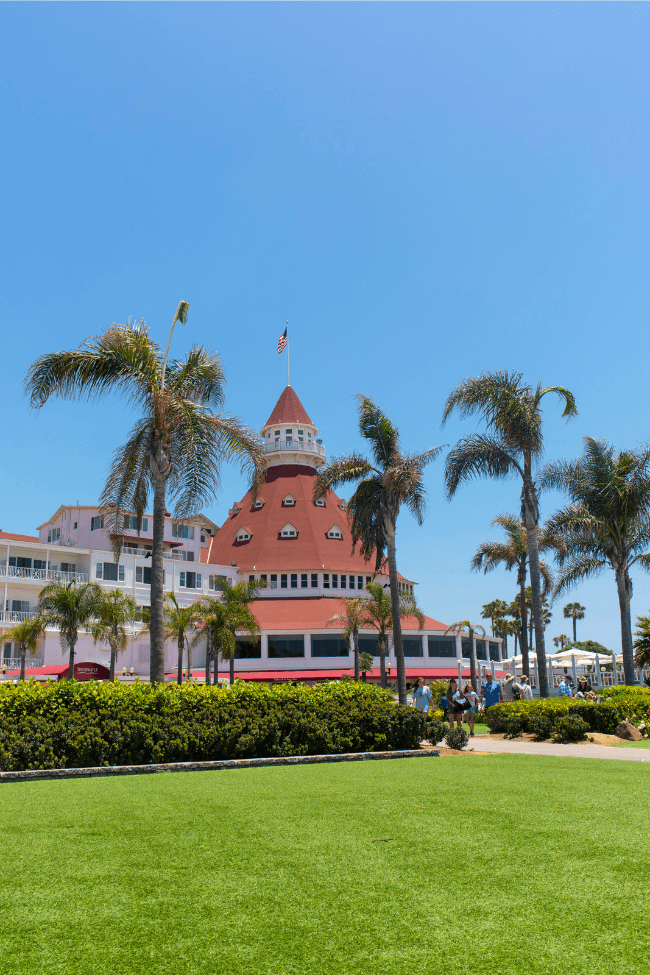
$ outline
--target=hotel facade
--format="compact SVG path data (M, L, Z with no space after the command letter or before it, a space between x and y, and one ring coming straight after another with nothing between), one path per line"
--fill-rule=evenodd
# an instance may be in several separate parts
M370 580L388 584L386 571L379 573L351 545L351 532L345 501L330 491L323 502L312 499L317 469L325 463L325 450L315 427L292 387L287 385L260 433L267 459L265 481L254 503L250 491L231 507L226 520L220 527L201 515L181 522L166 516L164 540L165 586L183 606L218 593L219 580L259 580L267 585L251 606L261 628L258 641L242 634L237 642L235 667L237 675L251 680L334 679L353 670L352 648L343 637L341 624L330 620L345 609L344 597L367 596L365 588ZM99 506L62 506L30 536L0 532L0 584L3 588L0 636L18 621L35 614L40 590L49 580L95 582L107 589L120 588L132 595L140 607L149 606L153 518L146 514L138 534L135 516L125 513L123 550L116 564ZM446 635L447 624L427 615L421 631L414 617L402 621L407 678L421 675L430 679L458 674L458 664L468 669L469 647L467 636ZM149 639L135 628L127 649L118 659L117 673L125 668L145 678L149 673ZM55 673L66 665L57 631L49 629L36 659L27 661L28 670ZM80 634L75 662L107 667L110 657L108 646L94 644L89 634ZM476 639L477 662L484 666L501 662L502 642L499 638ZM379 677L376 631L369 628L360 632L360 650L376 658L371 680ZM2 662L8 673L18 666L17 648L3 638ZM205 641L192 650L194 676L203 677L206 650ZM177 646L170 640L166 647L166 669L171 676L177 660ZM416 582L400 574L400 588L414 595ZM386 659L395 667L393 647ZM228 664L220 663L220 674L225 676Z

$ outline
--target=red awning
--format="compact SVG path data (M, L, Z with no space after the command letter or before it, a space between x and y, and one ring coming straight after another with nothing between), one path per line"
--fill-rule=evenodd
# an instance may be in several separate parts
M263 671L239 671L235 668L235 678L246 681L263 682L313 680L319 681L332 680L340 680L344 675L352 676L354 672L352 667L347 669L292 670L282 671L275 670ZM406 668L406 678L409 682L417 677L432 679L446 679L458 676L458 668L432 668ZM380 677L379 665L366 675L369 682L379 681ZM200 680L205 678L205 671L192 668L192 677ZM218 675L219 679L229 680L229 671L224 672L220 670ZM470 679L470 670L465 668L462 672L462 679ZM506 677L506 673L501 671L495 671L496 678L501 680ZM174 671L165 675L167 679L174 680L178 672ZM396 670L394 665L391 670L390 680L394 680L396 676Z

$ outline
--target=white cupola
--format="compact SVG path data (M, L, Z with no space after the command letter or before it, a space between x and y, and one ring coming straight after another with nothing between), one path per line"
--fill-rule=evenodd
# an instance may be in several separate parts
M292 387L287 385L280 397L266 424L261 428L260 433L267 458L267 467L286 465L294 465L317 468L325 464L325 452L323 446L317 439L319 430L313 424Z

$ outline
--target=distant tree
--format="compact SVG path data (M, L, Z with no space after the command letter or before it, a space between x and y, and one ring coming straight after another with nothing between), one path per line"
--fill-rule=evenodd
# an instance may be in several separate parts
M381 583L370 583L365 587L370 596L365 601L365 626L377 630L377 646L380 662L381 686L385 688L387 684L386 677L385 661L388 648L388 637L393 628L393 606L391 597ZM425 617L411 594L400 592L399 606L400 620L409 617L413 617L418 621L419 629L423 629Z
M360 667L363 681L366 682L366 673L373 673L373 659L372 655L364 652L360 654Z
M109 680L114 681L117 656L127 648L129 634L126 627L132 627L136 622L138 611L137 604L133 598L119 589L107 592L103 591L96 618L91 625L91 632L94 642L106 642L110 649L110 673Z
M494 627L495 635L503 638L503 648L505 652L505 658L508 659L508 646L507 639L510 634L516 638L520 630L520 621L517 619L508 619L505 615L496 619Z
M25 681L25 672L26 654L29 653L31 657L35 656L45 631L43 620L39 615L19 622L9 630L3 633L3 641L15 643L19 651L20 665L19 681Z
M639 616L636 621L637 629L633 646L635 650L635 665L641 668L650 666L650 617Z
M66 584L56 581L49 582L40 592L37 611L44 628L53 627L59 630L61 646L64 653L68 650L69 658L68 678L74 680L74 665L75 649L80 631L85 632L90 630L100 611L104 594L100 586L93 582L78 585L74 579Z
M359 427L361 435L369 442L373 459L369 460L357 453L334 458L317 475L314 490L314 500L325 498L327 491L341 484L356 481L357 486L347 505L352 531L352 547L359 541L364 558L375 556L375 568L379 571L386 553L392 605L393 630L399 703L406 704L406 680L400 616L400 594L396 554L396 522L400 510L404 505L421 525L424 517L426 492L423 481L423 468L438 456L443 447L439 446L419 454L406 454L400 449L398 428L369 397L359 396Z
M603 645L595 641L587 640L586 641L570 642L565 645L565 649L570 649L574 648L580 651L592 653L611 657L612 651L608 649Z
M475 693L479 693L479 685L477 673L477 665L476 650L474 640L474 635L478 632L482 639L485 637L485 628L480 624L473 624L468 620L464 620L453 624L445 630L445 635L452 634L457 636L462 634L464 630L468 631L469 652L470 666L470 675L471 683Z
M491 625L492 636L495 636L495 621L507 614L507 605L505 601L497 598L482 606L482 612L481 614L483 619L490 619Z
M345 612L336 614L329 618L328 623L339 623L344 625L343 633L348 645L352 642L353 646L355 681L359 680L360 673L359 650L359 628L366 625L366 614L365 599L358 597L354 598L344 598Z
M573 629L573 642L577 640L576 628L577 620L581 620L584 619L586 608L578 602L571 602L564 606L563 613L564 617L572 619Z
M223 660L229 660L230 684L234 684L235 677L234 668L237 631L241 632L255 639L259 638L259 624L249 604L254 601L265 587L265 583L258 581L239 581L233 585L227 578L218 582L220 593L218 598L201 600L201 618L204 626L208 627L215 657L215 683L217 675L217 661L219 652Z
M553 642L556 647L560 647L563 651L565 644L569 644L569 637L564 634L560 634L560 635L553 638Z

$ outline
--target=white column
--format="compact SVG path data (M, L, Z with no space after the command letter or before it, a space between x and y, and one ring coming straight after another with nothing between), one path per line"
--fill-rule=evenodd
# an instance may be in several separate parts
M462 685L462 660L458 660L458 683L459 691Z
M596 654L595 660L596 682L596 686L600 689L602 686L602 677L601 673L600 664L599 654Z
M490 664L491 672L491 677L493 683L495 680L495 662L491 660Z
M613 651L612 655L613 673L613 681L614 685L618 685L617 662L616 655Z
M536 654L533 660L533 674L536 686L538 692L539 694L539 685L538 670L537 659Z
M4 594L2 610L3 612L2 619L5 619L4 614L7 608L8 585L9 563L10 548L10 544L7 544L6 569L4 590Z
M572 674L575 688L577 688L577 678L576 663L575 654L571 655L572 670Z
M553 679L553 665L552 661L550 657L547 658L548 663L549 677L549 694L552 695L554 690Z
M261 660L268 660L268 634L263 632L262 632L260 637L261 647Z
M304 633L304 655L305 653L304 660L311 659L311 633Z

